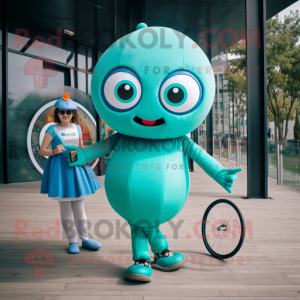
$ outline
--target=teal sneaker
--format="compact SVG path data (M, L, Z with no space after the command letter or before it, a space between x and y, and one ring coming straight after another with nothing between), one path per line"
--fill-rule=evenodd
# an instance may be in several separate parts
M152 269L150 265L150 261L149 260L141 259L140 260L136 260L134 264L128 268L125 274L125 278L131 280L146 282L151 282L152 280Z
M167 271L172 271L178 269L183 266L185 262L184 263L185 258L181 253L177 253L177 252L172 253L170 250L166 249L160 253L156 253L154 257L154 262L152 265L153 268L159 270L169 272Z

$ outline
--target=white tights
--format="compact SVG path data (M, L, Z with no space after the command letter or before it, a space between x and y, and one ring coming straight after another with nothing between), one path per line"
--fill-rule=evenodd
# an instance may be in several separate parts
M89 240L88 230L87 219L84 208L84 200L68 201L59 201L60 208L61 218L62 225L64 229L68 239L69 243L77 242L77 237L75 229L76 225L76 227L78 234L83 241ZM75 219L75 225L74 227L74 221ZM74 220L73 218L74 214Z

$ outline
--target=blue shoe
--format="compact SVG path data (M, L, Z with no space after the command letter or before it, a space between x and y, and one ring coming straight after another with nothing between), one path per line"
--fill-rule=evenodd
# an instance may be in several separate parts
M156 253L154 257L154 262L152 265L153 268L158 270L165 271L172 271L178 269L184 265L185 261L184 262L185 258L181 253L176 253L175 251L173 254L170 250L166 249L160 253Z
M129 267L126 272L125 274L125 278L131 280L146 282L151 282L152 280L152 269L150 265L150 261L149 260L141 259L136 261L135 260L135 264Z
M78 254L80 251L79 247L77 242L73 242L75 243L70 243L69 246L68 252L72 254Z
M99 250L97 249L101 248L101 244L98 242L92 239L88 239L88 240L82 242L82 247L88 248L94 250Z

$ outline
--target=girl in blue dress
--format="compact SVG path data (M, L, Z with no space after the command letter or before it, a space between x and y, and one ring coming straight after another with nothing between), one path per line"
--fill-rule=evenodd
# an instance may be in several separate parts
M76 236L75 225L79 236L82 240L82 246L88 248L95 250L100 248L101 244L93 239L89 239L88 231L87 220L84 208L84 200L85 196L95 193L101 186L92 168L88 165L83 166L69 167L67 159L69 153L64 145L72 145L84 148L82 137L81 127L72 123L77 122L77 106L75 102L69 98L68 93L65 93L64 97L56 101L55 105L54 121L59 124L49 126L45 134L39 153L40 155L49 156L46 163L42 179L41 190L41 194L46 194L59 203L61 216L61 221L69 242L69 252L74 254L80 252ZM52 150L47 148L51 144Z

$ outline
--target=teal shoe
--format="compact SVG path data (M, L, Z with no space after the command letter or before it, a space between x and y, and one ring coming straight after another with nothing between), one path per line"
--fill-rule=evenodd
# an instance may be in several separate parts
M75 243L70 243L69 246L68 252L72 254L78 254L80 251L79 247L77 242L73 242Z
M167 271L172 271L178 269L183 266L185 262L184 263L185 258L181 253L177 253L177 252L172 253L170 250L166 249L160 253L156 253L154 257L154 262L152 265L153 268L159 270L169 272Z
M82 247L88 248L94 250L99 250L97 249L101 248L101 244L98 242L92 239L88 239L88 240L82 242Z
M135 264L129 267L126 272L125 274L125 278L131 280L146 282L151 282L152 280L152 269L150 265L150 261L149 260L141 259L136 261L135 260Z

